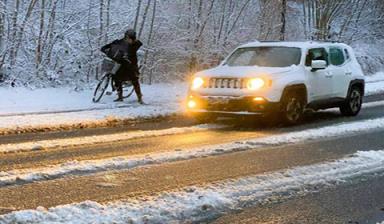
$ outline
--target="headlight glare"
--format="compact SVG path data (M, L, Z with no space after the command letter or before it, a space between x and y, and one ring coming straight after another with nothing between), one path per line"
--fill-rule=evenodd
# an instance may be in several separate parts
M192 100L189 100L188 103L188 108L192 109L196 107L197 105L196 101Z
M198 89L203 86L204 82L204 81L201 77L198 77L194 78L194 79L192 83L192 87L190 87L194 90Z
M247 83L247 88L250 90L256 90L260 89L265 86L265 81L261 78L251 78L253 79L249 79Z

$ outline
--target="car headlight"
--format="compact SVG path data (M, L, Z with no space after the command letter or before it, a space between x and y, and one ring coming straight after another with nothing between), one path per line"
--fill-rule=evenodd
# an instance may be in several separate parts
M191 88L194 90L198 89L203 86L204 82L204 81L201 77L197 77L193 79Z
M265 86L265 81L261 78L251 78L253 79L249 79L247 83L247 88L250 90L256 90L260 89Z

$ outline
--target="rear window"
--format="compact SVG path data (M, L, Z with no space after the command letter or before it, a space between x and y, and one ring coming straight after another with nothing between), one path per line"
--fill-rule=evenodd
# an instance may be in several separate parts
M228 59L226 63L229 66L249 66L272 67L288 67L292 65L299 65L301 57L301 48L287 47L251 47L249 48L241 48L235 51Z

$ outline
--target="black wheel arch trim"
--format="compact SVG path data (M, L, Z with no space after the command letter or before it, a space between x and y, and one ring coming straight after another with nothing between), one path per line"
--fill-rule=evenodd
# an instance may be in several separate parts
M280 102L282 102L282 101L287 94L292 91L304 91L304 97L303 95L305 102L303 103L307 104L308 102L308 93L307 88L305 84L301 83L302 84L296 84L290 85L285 87L281 96Z
M365 80L363 79L355 79L351 81L350 82L346 98L347 100L349 95L350 95L352 88L352 87L357 85L362 88L362 93L364 97L365 93Z

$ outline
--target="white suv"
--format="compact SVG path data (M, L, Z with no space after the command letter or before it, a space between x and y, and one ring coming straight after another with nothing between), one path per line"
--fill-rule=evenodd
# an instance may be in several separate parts
M254 42L237 47L218 67L196 73L191 82L187 103L188 112L200 120L207 120L221 116L234 115L263 115L272 118L280 118L288 124L294 124L300 121L304 110L308 108L315 110L339 107L342 114L349 116L354 116L358 114L361 108L365 85L363 72L355 57L353 49L346 44L322 42Z

